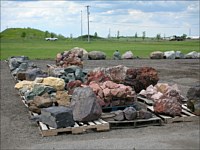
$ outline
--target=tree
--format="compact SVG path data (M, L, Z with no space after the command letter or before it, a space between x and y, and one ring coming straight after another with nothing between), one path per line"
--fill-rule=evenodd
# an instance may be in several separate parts
M51 33L51 38L54 38L55 36L55 34L53 33Z
M142 38L144 41L146 34L146 32L144 30L142 34Z
M157 34L156 37L157 40L159 41L161 38L161 34Z
M49 32L47 31L45 31L45 38L47 38L49 34Z
M120 35L119 29L117 32L117 39L119 39Z
M94 34L95 39L97 36L98 36L96 31Z
M188 35L184 34L182 36L183 40L185 40L187 36Z
M26 32L22 32L21 37L24 38L26 37Z
M136 32L134 37L137 38L138 37L137 32Z

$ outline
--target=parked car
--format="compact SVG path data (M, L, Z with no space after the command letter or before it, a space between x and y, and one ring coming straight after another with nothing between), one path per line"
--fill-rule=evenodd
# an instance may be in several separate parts
M54 41L58 40L58 38L45 38L46 41Z

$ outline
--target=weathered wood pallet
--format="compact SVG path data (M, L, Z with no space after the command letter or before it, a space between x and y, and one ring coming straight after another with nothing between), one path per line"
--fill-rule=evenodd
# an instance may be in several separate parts
M73 127L59 128L57 129L49 126L41 122L38 122L38 126L42 136L44 137L49 136L54 136L59 134L60 133L64 133L79 134L87 132L92 130L99 131L106 131L110 130L110 126L109 123L101 119L99 119L97 120L85 123L81 122L75 122L75 125ZM31 115L33 116L37 116L38 114L30 112Z
M152 101L145 98L143 98L139 96L137 97L138 99L138 101L140 101L146 104L147 105L147 109L149 110L157 116L161 118L164 121L162 122L169 124L167 123L181 122L185 122L198 121L200 118L200 117L195 115L189 110L185 104L182 105L182 109L181 116L177 116L173 117L166 115L155 113L154 110L153 106L151 102ZM146 101L147 100L149 101Z
M141 127L154 126L160 126L162 125L162 121L161 118L154 116L152 118L146 119L139 119L131 120L117 121L113 121L115 120L108 121L110 125L110 128L116 129L119 128L137 128Z

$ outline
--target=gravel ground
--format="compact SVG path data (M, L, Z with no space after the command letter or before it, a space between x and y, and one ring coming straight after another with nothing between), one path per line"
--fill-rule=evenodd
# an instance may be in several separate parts
M57 136L49 137L42 137L39 133L37 126L37 124L30 121L28 111L21 101L19 96L17 95L17 91L13 88L15 83L10 74L8 66L4 61L1 61L1 149L135 149L188 149L200 149L199 136L199 128L200 120L192 122L182 122L170 124L166 124L162 126L151 126L142 128L109 130L109 132L92 132L78 135L66 134L61 134ZM134 60L107 60L91 61L93 60L84 61L84 69L91 69L97 67L105 67L118 65L120 64L129 67L141 67L146 66L153 67L158 70L160 80L158 82L166 82L170 84L177 83L179 88L182 92L182 95L185 96L189 87L194 85L199 84L200 74L200 60L191 60L187 59L183 60L159 60L138 59ZM37 66L46 70L46 65L55 63L54 61L46 60L35 60L33 61Z

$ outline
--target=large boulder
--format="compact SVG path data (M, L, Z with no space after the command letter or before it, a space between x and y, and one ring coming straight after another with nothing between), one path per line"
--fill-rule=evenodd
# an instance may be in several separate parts
M137 69L131 68L129 68L126 73L125 84L130 86L133 87L137 94L138 93L143 89L146 89L148 86L152 84L152 85L156 85L158 81L159 80L157 71L154 68L150 67L142 67Z
M175 51L168 51L164 52L164 57L162 58L169 59L175 59L176 55Z
M187 99L188 97L187 106L194 114L199 115L200 115L200 85L196 85L198 86L194 86L189 89L187 93Z
M176 51L175 54L175 58L178 59L183 59L184 58L184 54L180 51Z
M151 53L150 54L150 58L153 59L163 59L164 53L160 51L155 51Z
M166 98L160 99L154 102L153 109L154 107L154 112L156 113L168 115L173 117L176 116L180 116L182 111L182 107L180 102L175 98L174 97L172 98Z
M128 51L123 54L122 55L122 59L133 59L134 55L133 55L132 51Z
M192 51L193 52L189 52L189 53L185 55L185 58L189 59L193 59L200 58L200 52Z
M65 84L64 80L59 78L53 77L46 77L48 78L44 78L42 83L45 85L50 86L51 86L57 90L59 91L60 90L64 90L65 86Z
M125 118L128 120L133 120L137 118L137 112L135 108L133 107L128 107L123 110Z
M51 106L53 107L45 108L41 109L41 115L36 116L31 118L33 120L40 121L50 126L50 127L57 128L63 128L70 127L74 126L75 123L73 119L73 116L71 108L67 107L59 106Z
M75 53L78 54L79 57L83 60L87 60L88 58L88 53L85 49L77 47L75 47L70 50L70 51Z
M88 58L91 60L99 60L106 59L106 54L104 52L100 51L92 51L88 53Z
M91 88L89 87L77 87L74 91L72 97L70 106L71 106L73 114L73 117L75 121L80 121L85 122L92 121L98 119L101 115L102 111L101 107L97 101L97 98L95 94Z

